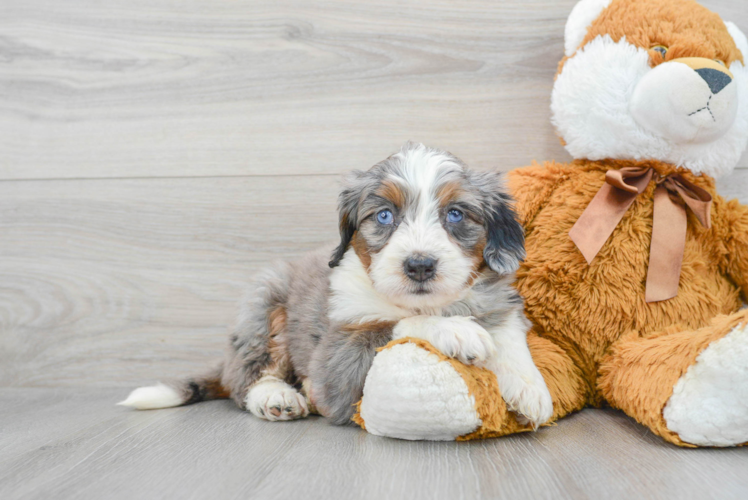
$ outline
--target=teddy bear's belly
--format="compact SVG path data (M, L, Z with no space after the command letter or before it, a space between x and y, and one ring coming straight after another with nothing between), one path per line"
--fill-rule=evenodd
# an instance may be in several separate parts
M518 289L525 299L527 314L541 334L557 342L592 374L610 345L624 334L634 331L641 335L660 331L675 324L688 328L698 328L707 324L715 315L736 312L741 306L739 291L718 269L715 256L709 253L716 246L710 242L711 233L700 228L694 217L689 216L687 239L678 296L667 301L649 304L645 303L645 286L651 236L652 202L645 199L645 192L628 211L591 265L587 263L567 234L591 198L580 199L579 194L558 192L537 215L527 230L527 257L518 274Z

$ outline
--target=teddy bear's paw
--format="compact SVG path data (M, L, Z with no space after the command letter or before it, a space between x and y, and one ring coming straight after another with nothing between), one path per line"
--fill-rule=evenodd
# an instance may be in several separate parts
M694 445L722 447L733 446L748 442L748 325L741 325L720 339L712 343L696 358L696 362L682 375L674 387L673 393L662 412L669 430L678 434L681 440Z
M256 416L271 421L283 421L292 420L308 416L309 412L305 397L289 384L275 378L269 378L260 380L251 387L247 395L245 402L246 409Z
M446 356L455 358L465 364L483 365L495 352L495 344L490 334L471 317L456 316L452 317L420 316L402 319L395 327L393 331L393 338L413 337L425 340Z
M553 414L553 401L541 373L528 374L522 375L510 369L506 370L494 369L502 395L509 409L517 414L517 421L524 425L531 425L536 428L550 420Z
M377 354L367 376L360 408L360 416L367 431L372 434L410 440L452 440L475 431L482 423L475 406L476 402L462 377L450 363L413 343L403 343L386 348Z

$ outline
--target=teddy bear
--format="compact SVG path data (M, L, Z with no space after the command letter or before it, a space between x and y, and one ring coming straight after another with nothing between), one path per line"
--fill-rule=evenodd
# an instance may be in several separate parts
M545 162L509 172L507 181L526 234L527 256L517 273L516 287L524 298L526 313L534 326L527 339L533 358L551 391L554 407L552 422L582 408L607 404L624 412L670 443L686 447L728 447L748 443L748 309L741 309L748 300L748 207L718 196L714 179L732 172L748 143L748 40L736 26L691 0L580 0L572 10L565 28L565 54L558 67L551 100L552 122L573 160L569 163ZM499 436L533 430L520 422L503 400L494 375L479 366L468 366L443 355L421 339L400 339L385 346L374 359L354 421L373 434L409 439L460 440Z

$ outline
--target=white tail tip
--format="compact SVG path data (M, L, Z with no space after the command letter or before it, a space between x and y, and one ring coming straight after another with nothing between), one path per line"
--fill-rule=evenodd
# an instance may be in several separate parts
M124 401L117 403L117 405L132 407L139 410L166 408L173 407L181 405L184 401L173 388L159 383L158 385L138 388L132 391Z

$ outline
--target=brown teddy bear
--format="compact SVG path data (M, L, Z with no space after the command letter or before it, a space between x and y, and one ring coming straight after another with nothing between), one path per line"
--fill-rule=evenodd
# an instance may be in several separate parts
M620 409L668 441L683 446L732 446L748 443L748 310L740 310L748 298L748 208L717 196L714 178L731 173L748 142L748 40L737 27L690 0L581 0L572 11L565 28L565 56L559 66L552 97L553 122L574 161L567 164L550 162L513 171L508 178L526 234L527 257L518 273L517 287L526 300L526 313L535 326L527 342L553 396L555 420L588 405L609 404ZM375 358L355 420L372 433L408 439L468 439L526 431L500 397L500 390L492 373L448 359L421 340L399 340L388 345Z

